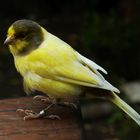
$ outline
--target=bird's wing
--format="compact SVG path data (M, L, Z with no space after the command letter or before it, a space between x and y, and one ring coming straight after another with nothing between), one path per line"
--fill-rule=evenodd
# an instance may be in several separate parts
M98 70L102 71L103 73L107 74L107 71L100 66L98 65L94 62L83 56L77 52L77 55L79 59L80 60L91 68L93 71Z
M106 71L95 63L81 55L73 49L67 44L59 39L54 37L53 37L49 40L47 40L47 47L41 48L36 50L33 54L28 56L29 61L32 62L30 68L31 69L36 73L41 76L45 78L50 78L56 80L73 84L82 85L80 86L95 87L105 89L117 92L119 92L119 90L106 81L104 78L97 70L101 70L105 73L108 73Z
M61 69L60 75L58 76L57 74L57 79L62 80L60 81L68 82L76 84L85 86L94 87L110 90L119 93L119 90L113 86L108 82L104 79L104 77L97 71L100 70L107 74L107 72L102 68L92 61L81 55L75 51L76 55L77 55L77 59L71 64L66 66L62 66ZM59 71L59 68L58 69Z

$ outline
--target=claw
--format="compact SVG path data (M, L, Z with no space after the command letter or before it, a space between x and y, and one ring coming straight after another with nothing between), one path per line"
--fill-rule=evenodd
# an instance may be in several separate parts
M25 110L25 114L28 115L36 115L37 113L31 110Z
M40 118L36 115L32 115L30 114L31 115L24 116L23 120L28 120Z
M18 109L15 111L21 115L26 115L35 114L37 113L31 110L25 109L27 110L22 109Z
M25 115L25 110L21 109L17 109L16 112L20 115Z
M52 119L56 119L61 120L60 116L56 115L52 115L54 114L50 115L43 118Z
M30 110L17 109L17 111L16 112L25 117L22 119L27 120L32 119L36 119L41 117L41 114L39 114L31 110Z

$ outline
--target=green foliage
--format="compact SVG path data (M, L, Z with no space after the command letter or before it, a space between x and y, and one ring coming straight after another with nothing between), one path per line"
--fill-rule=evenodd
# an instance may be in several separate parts
M140 30L139 25L139 20L135 19L133 21L127 22L119 16L116 12L112 11L109 15L101 15L96 13L92 14L90 14L86 20L85 26L86 26L84 31L83 34L84 41L88 47L97 46L107 47L114 48L126 48L135 46L139 45L139 34Z
M139 126L135 123L132 121L132 119L122 112L116 107L113 107L112 114L108 119L107 117L107 123L110 125L114 124L113 129L114 127L116 137L121 140L131 140L133 139L138 140L140 139L139 130ZM138 110L138 109L139 108L135 109Z

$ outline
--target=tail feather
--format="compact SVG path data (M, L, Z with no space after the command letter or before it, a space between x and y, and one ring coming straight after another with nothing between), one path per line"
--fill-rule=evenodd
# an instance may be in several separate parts
M131 107L126 103L118 96L113 92L112 91L113 96L114 97L109 99L120 108L126 113L140 126L140 115Z
M108 100L112 102L125 112L127 114L140 126L140 115L131 107L126 103L116 94L112 91L105 90L92 88L87 88L86 97L89 98L95 97L96 98Z

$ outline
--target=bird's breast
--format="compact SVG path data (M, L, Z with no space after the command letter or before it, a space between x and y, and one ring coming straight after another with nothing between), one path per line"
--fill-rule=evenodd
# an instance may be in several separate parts
M24 83L25 91L32 91L36 90L44 93L51 97L55 98L72 97L78 96L78 95L82 93L82 88L79 86L71 84L65 83L52 79L47 78L43 78L40 76L36 74L29 72L24 76Z

